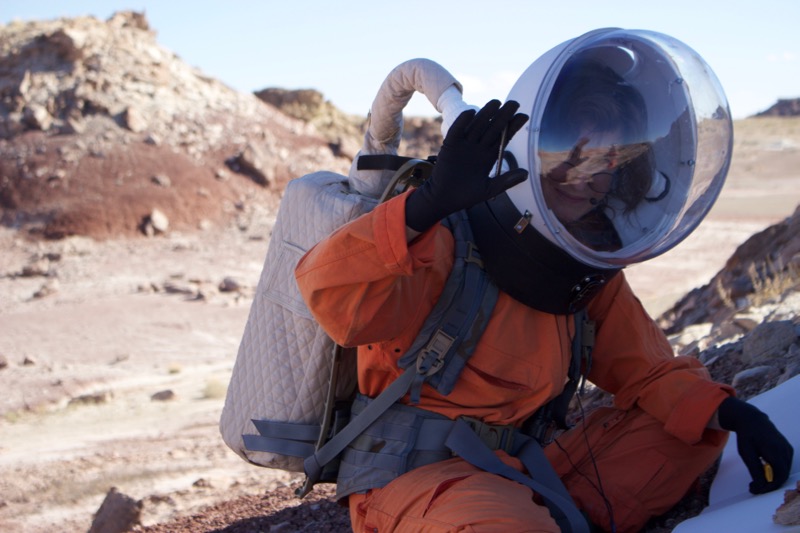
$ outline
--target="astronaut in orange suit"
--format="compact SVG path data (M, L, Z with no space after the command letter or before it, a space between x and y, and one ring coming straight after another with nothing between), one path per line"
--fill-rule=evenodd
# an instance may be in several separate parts
M707 370L694 357L674 356L668 341L633 293L620 266L648 257L641 244L651 238L630 220L654 217L654 209L670 205L681 192L680 176L666 169L668 152L677 146L663 140L687 127L682 107L657 134L647 133L645 110L651 97L597 59L596 46L586 58L573 56L564 62L533 129L515 101L492 101L478 111L464 111L448 130L431 177L419 188L394 198L336 231L304 255L296 270L297 283L313 315L338 344L358 347L358 392L373 399L402 373L396 359L409 348L439 297L453 265L453 235L440 221L452 213L465 209L489 277L501 290L485 329L450 395L423 384L417 407L453 419L466 416L490 425L519 427L565 387L574 329L571 314L584 308L597 327L588 381L614 396L614 407L599 407L545 447L545 454L579 509L597 531L639 531L649 519L670 509L719 455L731 430L736 432L740 452L752 475L751 492L775 490L788 478L793 448L763 413L736 398L731 387L711 381ZM348 494L353 531L503 531L560 531L555 521L532 489L455 457L409 470L387 484ZM533 153L512 147L525 134L536 136ZM497 449L499 459L523 473L525 469L516 457ZM516 156L518 166L498 159L504 148ZM525 207L521 188L532 192L536 208ZM771 464L774 477L766 478L763 462Z

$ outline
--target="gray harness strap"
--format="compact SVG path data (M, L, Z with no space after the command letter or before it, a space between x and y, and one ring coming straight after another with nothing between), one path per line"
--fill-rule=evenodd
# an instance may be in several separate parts
M482 334L497 301L499 290L489 279L484 270L480 255L471 240L472 236L466 213L462 211L453 215L444 221L455 237L455 262L442 293L415 340L409 348L398 360L398 365L403 368L417 367L416 378L412 384L410 400L412 404L418 404L422 383L426 382L443 395L449 395Z
M565 487L547 459L537 441L529 436L514 455L522 461L530 475L526 475L503 463L498 457L463 420L458 419L454 423L445 443L454 453L477 468L498 475L527 486L542 497L551 515L556 521L562 532L589 533L590 529L585 519L578 509Z
M394 404L402 398L409 389L415 376L414 368L409 368L402 375L389 385L374 401L371 408L361 413L362 417L353 418L340 432L335 435L324 445L304 460L304 469L308 478L306 484L310 488L319 480L322 469L325 465L336 459L343 450Z

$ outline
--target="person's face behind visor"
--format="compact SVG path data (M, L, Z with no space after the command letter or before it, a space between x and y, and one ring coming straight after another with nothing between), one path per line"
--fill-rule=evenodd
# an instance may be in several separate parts
M586 128L570 152L540 152L543 172L541 176L542 194L547 206L563 224L577 221L603 202L604 197L612 190L614 174L620 163L618 143L622 140L620 131L596 131Z

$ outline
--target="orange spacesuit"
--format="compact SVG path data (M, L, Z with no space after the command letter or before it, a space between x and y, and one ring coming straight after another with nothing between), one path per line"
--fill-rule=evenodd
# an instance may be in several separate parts
M587 312L598 328L589 380L614 396L614 408L600 408L544 450L578 506L594 523L609 528L611 509L618 531L637 531L652 516L666 511L682 497L699 474L715 460L727 438L727 433L706 428L721 402L734 393L730 387L712 382L705 368L694 357L675 357L667 340L634 295L621 272L592 299ZM346 225L311 250L300 262L296 271L298 285L312 313L336 342L346 346L358 346L358 373L360 393L374 398L401 373L396 360L410 346L441 292L453 263L453 239L448 229L438 224L406 244L405 194ZM518 426L563 389L571 355L572 323L568 316L548 314L522 304L502 292L475 351L451 394L444 396L424 385L418 407L450 417L469 416L490 424ZM349 496L354 531L558 531L555 522L527 487L479 470L459 458L411 470L383 488ZM522 470L516 458L497 452L505 462Z

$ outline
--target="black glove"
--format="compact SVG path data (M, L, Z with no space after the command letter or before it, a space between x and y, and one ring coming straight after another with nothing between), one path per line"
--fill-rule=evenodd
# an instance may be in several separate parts
M780 488L789 476L793 457L793 449L791 445L764 413L754 406L736 398L732 397L723 400L718 409L719 424L722 428L736 433L738 451L753 480L749 486L750 493L759 494ZM767 480L765 473L766 464L771 466L773 478L771 482Z
M423 232L448 215L494 197L509 188L525 180L528 174L526 169L515 169L494 178L488 177L497 160L501 147L501 138L506 144L529 118L523 114L515 114L520 104L510 101L501 106L499 100L492 100L479 111L469 110L460 114L448 131L430 178L411 194L406 201L406 224L415 231Z

